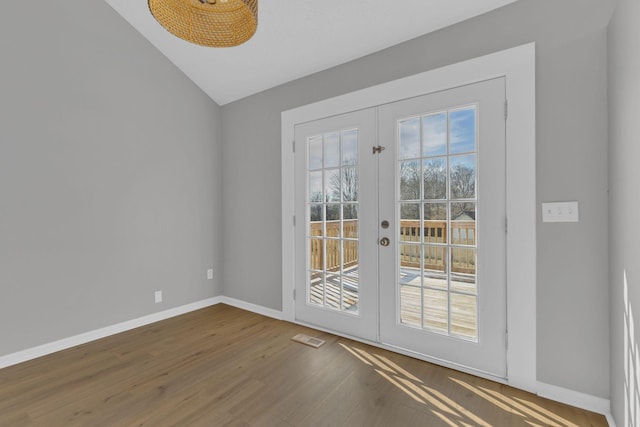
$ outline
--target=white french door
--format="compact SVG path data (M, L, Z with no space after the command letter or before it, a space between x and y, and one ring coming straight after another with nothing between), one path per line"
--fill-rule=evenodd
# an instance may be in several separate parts
M381 236L389 238L389 246L380 247L380 338L381 342L506 379L506 299L505 102L505 81L500 78L390 104L379 107L379 139L391 148L380 155L379 180L379 217L390 222L389 229L380 230Z
M297 125L295 129L295 194L296 236L295 307L297 320L368 340L377 341L378 323L378 264L376 224L377 220L377 181L376 160L371 154L371 147L376 139L375 109L368 109Z
M296 319L305 323L420 354L443 362L506 378L505 126L504 110L505 79L494 79L296 126L295 179L296 218L295 259Z

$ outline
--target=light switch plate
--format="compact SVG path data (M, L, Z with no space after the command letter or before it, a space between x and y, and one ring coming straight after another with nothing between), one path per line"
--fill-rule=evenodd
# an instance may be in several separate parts
M579 205L577 201L571 201L567 202L558 202L542 203L542 222L579 222Z

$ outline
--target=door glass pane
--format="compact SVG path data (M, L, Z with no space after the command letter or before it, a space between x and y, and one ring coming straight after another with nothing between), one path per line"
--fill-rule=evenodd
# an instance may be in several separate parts
M345 263L342 279L343 289L343 310L353 313L358 313L359 303L359 290L358 249L358 241L345 241L343 252L345 257Z
M324 205L320 204L315 204L310 204L310 216L311 228L312 230L317 229L322 229L324 216ZM315 235L321 235L321 233Z
M357 284L358 270L358 252L359 246L357 240L345 240L342 242L343 246L343 274L347 274L356 278L356 282Z
M398 227L398 265L399 269L398 286L400 297L400 322L405 325L468 340L477 340L477 233L476 217L477 203L477 173L476 105L423 115L418 119L413 117L398 121L399 148L398 171L398 211L400 219Z
M324 182L325 190L325 201L330 202L340 202L341 194L341 184L340 169L332 169L328 170L325 170L324 174L325 184Z
M428 115L423 118L423 156L441 156L447 154L447 112Z
M307 174L308 186L307 202L308 206L308 223L309 265L307 303L358 315L359 285L359 225L358 212L359 204L358 129L346 129L315 136L307 139L309 157Z
M400 269L417 269L419 273L421 266L421 246L416 244L399 244Z
M475 275L476 271L475 265L476 263L476 249L469 247L451 247L451 273L470 274Z
M444 222L446 225L447 215L447 203L424 203L424 220L426 225L428 221L436 221L440 223Z
M477 335L477 297L475 296L461 294L451 293L451 334L465 338L474 339Z
M400 186L401 200L421 200L421 192L420 175L421 177L420 162L417 160L400 162L400 172L401 176L400 181Z
M446 199L447 173L447 161L446 157L439 157L435 158L424 159L423 165L424 195L424 199Z
M323 222L324 214L324 206L320 204L310 204L310 212L309 233L310 237L322 237L324 234L324 220Z
M328 272L340 272L341 266L341 247L339 239L327 239L325 242L325 250L326 248L325 257L325 270ZM326 232L329 233L329 230Z
M340 276L338 275L327 274L326 277L325 300L325 306L329 308L336 309L340 309L341 295L341 283Z
M342 237L348 239L358 239L358 206L355 204L347 204L343 206L343 219L342 223L343 229Z
M450 159L450 175L451 197L453 199L471 199L475 198L476 190L476 157L474 153L473 155L453 156Z
M358 175L358 169L355 167L343 167L341 170L341 174L342 202L354 202L358 201L358 192L359 188Z
M333 224L328 224L327 228L339 229L337 222L339 222L340 218L340 204L326 204L326 221ZM338 237L338 234L330 234L334 237Z
M459 244L475 244L476 216L476 202L455 202L451 204L451 213L452 229L455 228L466 230L467 232L463 231L460 238L460 241L454 240L454 243Z
M423 326L425 329L440 333L447 334L449 321L448 312L449 312L448 301L449 295L447 291L434 290L430 289L424 289L424 296L423 303L424 317Z
M424 259L423 270L436 273L446 274L447 270L447 256L449 248L445 245L424 245Z
M423 234L425 243L448 243L447 232L447 203L424 203L424 209Z
M410 326L419 328L421 325L421 303L420 305L421 297L421 288L413 286L401 286L400 291L400 295L401 315L400 319L401 323Z
M358 161L358 132L357 128L352 130L344 131L342 133L342 166L356 165Z
M450 128L450 146L449 150L450 154L455 154L476 151L476 107L473 106L451 111L449 114Z
M323 202L323 173L320 169L320 171L309 172L309 202Z
M350 276L346 275L342 277L342 310L347 311L356 312L357 314L358 308L358 303L359 299L358 290L359 290L357 276Z
M324 270L324 239L311 238L310 240L309 238L310 246L309 252L310 256L309 265L311 270Z
M421 228L420 225L420 204L414 203L402 203L400 207L400 241L416 242L420 241Z
M309 301L311 304L323 306L324 302L324 275L322 272L314 271L309 271L309 291Z
M340 166L340 133L330 133L325 135L324 136L324 151L323 158L324 162L324 167L328 168Z
M322 162L323 154L322 156L323 145L323 141L322 136L317 136L309 139L309 147L308 151L309 159L309 169L312 170L321 169L323 161Z
M399 144L400 146L399 153L401 159L418 158L421 156L420 120L419 117L409 119L399 122L399 135L400 140Z
M354 220L358 219L358 203L342 203L343 215L343 219L345 223ZM352 222L357 231L357 221ZM345 237L356 237L357 233L354 235L345 235Z

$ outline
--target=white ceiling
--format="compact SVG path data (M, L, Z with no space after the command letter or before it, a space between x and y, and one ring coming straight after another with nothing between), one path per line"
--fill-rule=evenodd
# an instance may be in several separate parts
M284 83L366 55L500 7L517 0L326 0L322 1L302 0L259 0L259 27L253 38L241 46L230 48L208 48L194 45L179 39L164 30L151 16L146 0L106 0L113 8L175 64L215 101L222 105Z

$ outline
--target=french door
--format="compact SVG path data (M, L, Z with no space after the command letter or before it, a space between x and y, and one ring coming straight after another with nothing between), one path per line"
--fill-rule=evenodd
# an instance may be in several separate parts
M391 218L389 229L379 229L381 236L389 238L389 246L380 247L380 341L501 377L506 377L505 156L504 79L496 79L382 106L379 110L379 139L392 146L389 155L381 155L379 161L380 202L378 213L381 219Z
M376 109L368 109L323 119L296 126L295 182L296 216L296 280L296 319L356 337L377 341L378 336L378 256L376 227L377 221L377 161L371 154L371 146L376 142Z
M296 320L420 354L433 359L506 378L505 157L504 79L494 79L355 112L332 117L296 126L296 218L305 218L296 225Z

